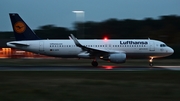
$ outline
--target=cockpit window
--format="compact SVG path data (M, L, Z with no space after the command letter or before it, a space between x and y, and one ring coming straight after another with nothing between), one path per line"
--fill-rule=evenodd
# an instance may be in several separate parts
M160 47L166 47L168 45L164 44L160 44Z

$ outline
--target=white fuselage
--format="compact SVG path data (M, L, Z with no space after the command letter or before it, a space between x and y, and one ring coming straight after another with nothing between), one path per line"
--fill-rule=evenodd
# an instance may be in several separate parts
M147 58L151 57L156 58L168 56L172 54L174 52L173 49L165 45L166 44L162 42L157 40L141 39L121 39L119 40L79 40L80 43L84 46L96 49L105 50L110 52L114 51L115 52L123 52L125 53L127 57L134 58ZM10 47L19 49L36 53L45 55L58 57L71 58L84 58L78 55L81 53L82 53L82 49L79 47L77 47L73 41L74 40L33 40L31 41L12 41L7 43L8 46ZM17 43L20 44L20 45L15 44L13 43ZM21 45L21 44L27 44L25 45Z

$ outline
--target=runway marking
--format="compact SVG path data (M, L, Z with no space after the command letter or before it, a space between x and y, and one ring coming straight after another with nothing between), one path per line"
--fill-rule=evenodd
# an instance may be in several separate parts
M174 70L179 71L180 70L180 66L154 66L160 68L165 68L169 70Z

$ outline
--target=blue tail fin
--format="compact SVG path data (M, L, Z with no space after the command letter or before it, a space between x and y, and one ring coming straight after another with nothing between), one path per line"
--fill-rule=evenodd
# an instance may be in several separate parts
M21 40L39 40L40 39L29 27L22 19L17 13L11 13L9 14L11 21L12 25L16 40L18 41Z

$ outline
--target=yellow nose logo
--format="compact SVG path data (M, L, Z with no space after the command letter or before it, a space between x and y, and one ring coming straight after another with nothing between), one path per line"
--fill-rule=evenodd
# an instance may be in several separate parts
M16 22L14 26L14 29L16 33L23 33L25 31L26 27L24 23L20 21L18 22Z

